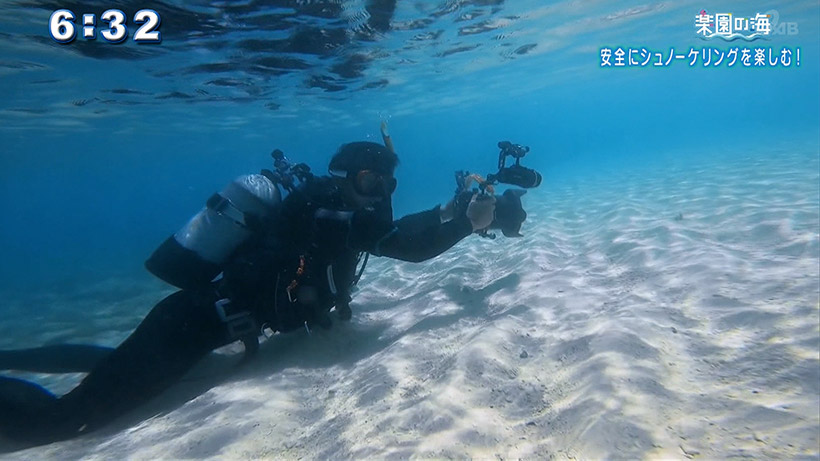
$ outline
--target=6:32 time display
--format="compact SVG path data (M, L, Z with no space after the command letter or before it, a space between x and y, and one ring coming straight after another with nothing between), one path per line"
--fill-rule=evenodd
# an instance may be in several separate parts
M133 40L138 43L161 43L161 34L159 28L161 22L159 14L155 10L143 9L134 13L133 22L139 25L133 36ZM61 9L53 12L49 20L49 31L52 38L57 42L63 44L71 43L77 36L77 27L74 23L75 15L71 10ZM106 41L112 43L120 43L128 39L128 30L126 24L126 16L123 11L116 9L108 9L99 16L100 21L106 23L107 27L100 29L100 35ZM89 40L96 40L97 28L97 19L96 14L82 14L82 38Z

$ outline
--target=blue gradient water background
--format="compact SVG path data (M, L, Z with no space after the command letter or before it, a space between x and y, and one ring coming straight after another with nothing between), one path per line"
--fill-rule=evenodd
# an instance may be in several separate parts
M160 93L171 91L192 92L198 84L185 74L158 79L151 73L184 62L207 62L209 56L173 52L146 60L85 57L69 51L72 45L36 44L27 37L47 34L48 10L23 13L13 6L4 7L0 61L36 63L42 67L5 66L0 76L0 141L3 147L0 157L0 293L14 297L73 288L113 277L148 277L141 264L157 245L201 207L209 195L236 176L269 167L269 153L275 146L322 173L330 156L342 142L378 138L379 120L387 117L401 160L394 203L397 216L444 202L453 191L452 171L458 169L489 173L496 163L496 142L506 139L532 147L526 163L544 173L544 184L530 194L550 194L551 185L632 169L661 166L670 162L733 162L747 155L772 155L780 149L799 150L810 158L820 156L820 5L813 1L776 4L781 20L798 23L799 34L750 43L697 39L693 17L702 8L753 15L773 7L766 2L670 3L608 2L554 3L544 15L541 1L502 5L498 18L516 14L520 18L508 27L470 38L483 46L469 52L440 57L430 51L414 52L412 65L382 67L378 59L367 72L375 78L384 73L390 83L384 88L331 94L299 84L301 76L286 76L278 93L245 103L192 103L168 98L94 114L95 104L72 103L97 97L103 89L124 88ZM600 47L644 47L657 51L756 46L801 48L801 65L788 68L692 68L680 60L667 68L600 68ZM538 45L532 53L511 58L498 36L508 32ZM402 58L404 39L388 32L378 42L393 64ZM435 24L435 29L446 28L440 48L458 45L456 12ZM271 99L282 107L275 112L264 106ZM160 47L175 47L167 40Z

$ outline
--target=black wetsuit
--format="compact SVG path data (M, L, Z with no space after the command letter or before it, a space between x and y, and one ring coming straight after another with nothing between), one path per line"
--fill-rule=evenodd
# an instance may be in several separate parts
M229 299L232 306L253 323L253 340L264 325L278 331L329 325L328 313L335 305L338 311L347 308L359 258L364 252L417 263L437 256L471 233L472 225L463 213L443 225L440 221L438 207L393 221L388 201L383 209L354 211L346 208L340 193L329 178L317 178L283 200L276 226L266 227L236 252L220 280L199 288L178 291L159 302L129 337L113 351L89 347L90 359L76 359L81 363L96 361L90 372L76 388L59 398L29 382L0 377L0 435L27 444L39 444L72 437L98 428L159 394L181 378L199 360L214 349L242 338L230 329L215 307L217 301ZM69 349L72 354L83 357L83 345L78 351ZM0 351L0 369L4 357Z

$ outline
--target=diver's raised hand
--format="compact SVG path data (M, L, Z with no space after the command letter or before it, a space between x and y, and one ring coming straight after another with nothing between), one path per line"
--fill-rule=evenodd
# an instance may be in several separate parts
M466 211L466 215L470 220L474 231L484 229L491 225L495 216L495 205L496 200L494 196L483 194L474 194L470 201Z

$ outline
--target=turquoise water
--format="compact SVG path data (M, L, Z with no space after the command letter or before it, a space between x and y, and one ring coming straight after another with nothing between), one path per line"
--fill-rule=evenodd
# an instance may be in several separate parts
M801 143L817 156L820 90L817 2L785 2L776 8L781 21L797 23L797 35L781 34L753 42L698 39L693 18L702 9L750 16L772 7L762 2L697 3L484 1L398 2L388 29L378 30L368 22L368 2L317 2L326 13L289 7L263 7L252 1L233 7L184 2L129 3L126 14L151 6L162 16L161 44L110 43L80 39L60 46L48 36L49 15L59 7L98 15L110 5L104 2L37 4L6 2L3 8L0 125L3 148L0 182L4 223L0 230L0 291L42 290L53 284L137 272L153 247L194 213L211 193L235 176L268 167L269 153L275 146L320 172L339 144L353 140L378 138L379 119L388 119L402 162L394 208L401 215L445 200L453 189L452 170L492 171L498 140L508 139L532 147L527 163L543 172L546 184L535 194L549 194L550 184L608 170L629 169L667 156L723 154L726 162L754 147ZM788 68L689 67L688 60L672 62L669 67L601 68L601 47L646 48L668 54L669 49L751 47L800 48L801 62ZM279 43L296 40L298 30L338 30L341 36L315 54ZM311 87L318 77L336 86Z
M31 458L306 458L425 457L640 458L817 457L820 269L820 5L816 2L636 2L501 0L359 1L252 2L3 2L0 11L0 208L4 212L0 230L0 349L69 342L117 346L171 288L142 268L147 255L202 207L207 198L237 176L269 168L274 147L321 174L340 143L380 139L379 123L386 120L401 160L393 208L398 216L444 203L454 191L453 170L493 173L501 139L531 146L523 163L543 173L544 183L523 197L529 215L520 240L471 237L427 264L405 264L374 257L354 301L355 319L324 334L278 335L262 348L262 359L234 380L216 373L184 402L159 404L158 416L129 429L34 450ZM60 8L97 15L117 6L130 18L149 7L162 17L160 45L82 40L60 45L49 36L49 17ZM694 20L701 10L744 17L770 13L775 33L755 41L699 38ZM791 65L743 66L689 64L689 49L720 52L746 48L793 52ZM601 67L601 48L621 48L687 55L664 66ZM45 375L4 371L64 394L84 375ZM243 429L231 441L220 438L227 425ZM220 407L225 419L199 417Z

